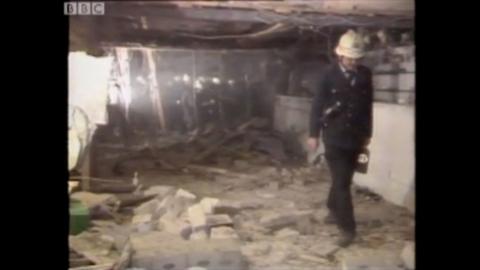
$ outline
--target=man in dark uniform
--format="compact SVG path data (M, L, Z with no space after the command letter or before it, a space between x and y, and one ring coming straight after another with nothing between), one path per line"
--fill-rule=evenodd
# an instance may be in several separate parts
M368 146L372 133L372 114L373 92L371 71L366 67L358 64L358 60L364 56L364 44L360 35L351 30L342 36L336 49L338 61L327 68L323 73L312 104L309 145L313 149L318 148L318 138L321 131L325 149L325 155L332 177L332 183L329 194L327 205L329 213L325 219L326 223L337 225L341 233L338 245L344 247L352 243L356 235L356 226L350 188L358 157L362 150Z

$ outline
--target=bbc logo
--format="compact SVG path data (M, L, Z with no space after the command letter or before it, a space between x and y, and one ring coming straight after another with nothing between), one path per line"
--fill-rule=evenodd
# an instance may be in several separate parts
M104 15L105 13L105 3L103 2L65 2L64 5L64 14L67 15Z

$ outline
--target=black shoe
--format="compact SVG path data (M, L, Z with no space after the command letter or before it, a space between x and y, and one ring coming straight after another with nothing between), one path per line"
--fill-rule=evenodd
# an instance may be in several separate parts
M354 232L349 232L343 231L342 230L341 235L337 242L337 245L344 248L345 247L349 246L354 240L356 235Z
M325 224L334 225L332 224L337 224L337 220L333 213L329 212L329 214L324 218L324 222Z

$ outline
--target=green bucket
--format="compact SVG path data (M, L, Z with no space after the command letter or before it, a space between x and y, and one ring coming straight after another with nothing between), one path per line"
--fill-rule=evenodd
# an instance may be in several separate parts
M89 225L90 220L89 217L89 210L82 202L74 200L70 200L70 211L69 209L70 216L70 234L75 235L80 233L87 229Z

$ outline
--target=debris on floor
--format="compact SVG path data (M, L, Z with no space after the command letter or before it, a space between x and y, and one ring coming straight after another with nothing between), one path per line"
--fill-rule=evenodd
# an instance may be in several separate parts
M404 246L406 241L412 241L412 216L406 214L407 210L390 204L377 195L363 188L355 187L353 195L359 236L349 248L339 248L335 243L338 232L335 226L325 225L322 220L327 215L326 202L330 184L328 171L297 164L289 159L287 147L280 147L281 139L249 122L233 131L211 130L209 136L198 134L192 137L172 142L131 149L111 149L102 154L120 156L124 175L109 176L119 180L93 181L89 192L72 190L71 197L85 204L90 211L90 227L79 234L70 236L71 268L105 266L115 270L138 269L194 269L194 267L208 269L295 269L310 270L317 269L332 270L339 266L345 269L357 269L361 264L374 269L382 264L371 258L383 257L401 258L382 263L391 267L412 267L411 249ZM136 161L141 159L157 162L152 166L126 168L130 158ZM383 255L371 254L371 250L383 250ZM136 171L138 181L135 185L131 180Z

